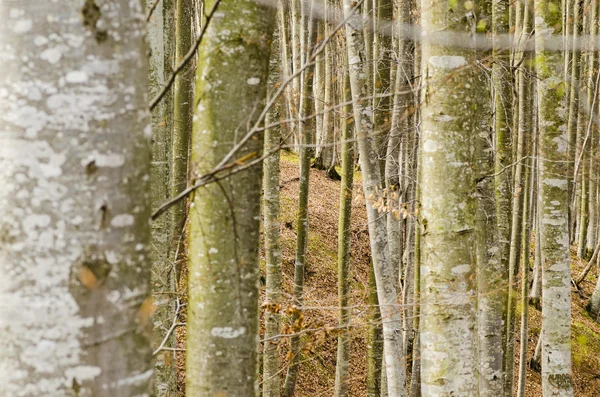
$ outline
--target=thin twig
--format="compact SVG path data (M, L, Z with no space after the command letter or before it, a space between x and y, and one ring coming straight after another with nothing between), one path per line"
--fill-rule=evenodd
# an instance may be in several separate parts
M153 352L153 356L156 356L160 351L165 350L171 350L171 348L169 348L165 347L166 344L172 333L179 324L178 319L181 309L183 306L180 302L179 298L177 298L177 306L173 321L171 326L167 332L161 343L157 349Z
M148 13L146 20L147 22L151 22L150 21L152 17L154 12L161 0L155 0L154 4L153 4Z

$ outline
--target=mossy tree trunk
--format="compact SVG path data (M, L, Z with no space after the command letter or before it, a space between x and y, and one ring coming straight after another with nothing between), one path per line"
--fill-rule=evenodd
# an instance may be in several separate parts
M504 322L508 325L508 296L513 287L509 285L509 264L511 233L511 178L512 170L510 166L512 162L511 134L513 87L512 75L510 61L510 51L497 45L496 37L509 32L509 0L492 0L492 35L494 39L492 77L494 93L494 98L495 170L495 193L496 201L497 233L496 240L500 249L500 261L503 267L501 276L505 283L503 296L499 297L507 309L504 310ZM505 379L504 395L508 397L512 391L512 368L513 358L510 353L514 340L509 338L509 333L507 328L503 336L505 348L503 363L503 375Z
M342 177L340 189L340 201L338 231L338 292L340 333L338 338L334 397L346 397L348 393L350 346L350 314L348 294L349 288L351 254L350 250L351 238L351 214L353 187L354 159L354 144L352 140L354 136L354 124L351 120L352 106L348 104L344 107L345 121L342 127L343 133L343 141L341 154L342 166ZM344 95L343 100L348 103L351 99L349 82L346 76Z
M190 204L189 253L186 394L192 397L223 395L238 396L255 396L258 392L258 370L257 366L258 330L259 223L262 169L257 165L213 183L195 192ZM271 9L249 0L223 0L214 16L199 48L198 67L196 82L195 116L191 146L191 163L193 176L205 175L221 162L237 143L241 143L247 131L239 126L253 125L258 115L254 108L263 104L265 99L274 14ZM241 145L234 158L259 156L262 150L262 136L258 134ZM215 5L215 0L206 2L206 9L211 10Z
M0 229L0 337L3 348L0 357L0 395L29 397L82 395L104 397L125 397L150 394L152 377L150 271L147 263L150 252L150 177L150 120L147 108L148 79L145 17L141 1L109 0L105 2L60 0L49 2L24 0L17 2L3 2L0 8L0 41L4 46L0 79Z
M477 277L478 317L477 321L478 347L478 357L480 370L479 391L480 396L501 396L504 390L503 365L503 331L504 299L506 283L503 277L505 266L501 260L501 249L497 239L497 226L496 205L494 193L494 179L488 176L494 174L494 163L493 150L491 146L491 121L492 107L489 101L483 101L480 111L485 115L481 119L479 128L480 132L476 139L476 160L477 197L478 201L476 217ZM480 51L479 56L483 57L487 55Z
M487 83L472 65L477 57L477 50L466 47L459 48L443 47L427 41L422 43L422 67L425 86L422 96L424 101L421 111L421 166L422 232L420 341L421 355L421 387L424 396L446 396L450 395L473 396L479 395L476 326L476 254L475 249L476 205L475 141L481 130L484 114L478 105L490 100ZM463 32L479 22L462 16L474 15L466 6L482 7L480 3L459 3L455 6L448 3L429 0L421 0L421 24L425 32L435 32L441 29Z
M541 189L541 212L542 290L543 299L541 336L542 340L542 388L545 396L573 396L573 386L571 376L571 316L569 240L568 219L568 179L566 162L568 154L567 145L567 130L564 115L566 111L566 86L563 76L562 53L548 51L545 46L546 41L554 39L561 33L561 17L560 6L551 0L535 0L535 28L537 83L539 109Z

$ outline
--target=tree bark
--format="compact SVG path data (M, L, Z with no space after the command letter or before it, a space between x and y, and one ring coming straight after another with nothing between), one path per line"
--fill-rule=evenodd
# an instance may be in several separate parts
M351 260L350 246L351 242L351 214L353 187L354 157L353 143L354 131L353 123L346 118L343 127L343 140L341 156L342 162L342 179L340 189L340 202L338 232L338 255L337 259L338 269L338 285L339 319L340 333L338 337L335 386L334 397L346 397L348 393L348 380L350 349L350 339L349 335L350 315L348 294L349 288L349 268ZM351 99L349 80L346 76L344 95L344 101L348 103ZM348 118L352 116L352 105L345 105L344 112Z
M223 395L238 396L254 396L258 394L258 370L257 366L258 330L259 223L262 167L256 166L210 184L195 192L190 204L188 306L186 394L191 397ZM199 47L198 68L196 79L195 117L192 139L192 172L196 177L212 170L246 134L239 126L253 125L258 117L255 108L264 104L274 14L271 9L249 0L223 0L213 18ZM234 157L259 156L262 149L262 135L256 135L254 139L248 139ZM207 9L212 10L216 3L212 0L206 2Z
M194 65L190 62L177 76L174 82L173 127L171 156L172 168L170 186L170 197L176 197L187 187L188 179L188 158L189 144L192 128L194 89ZM178 284L185 255L184 243L185 235L185 225L187 216L185 199L178 202L171 210L171 246L170 255L175 271L175 279ZM194 5L192 0L177 0L176 9L176 26L175 65L179 64L192 45L192 21L194 13Z
M144 15L141 1L109 0L98 4L91 0L80 2L61 0L50 2L24 0L17 2L4 2L0 10L0 42L3 46L0 80L0 224L0 336L3 348L0 354L0 395L22 397L89 395L101 397L125 397L150 394L152 378L150 272L147 262L150 251L149 211L150 121L146 103L148 89Z
M424 83L421 130L422 176L421 188L423 233L422 237L420 341L421 345L421 386L423 395L432 397L453 395L474 396L479 395L478 384L476 321L476 281L475 256L476 180L474 159L475 139L480 134L483 116L478 105L489 100L487 84L471 64L477 59L477 51L470 48L446 48L427 41L422 43L422 66ZM460 1L450 12L449 4L428 0L421 0L421 24L426 32L434 32L444 28L450 31L462 31L477 23L462 16L471 14ZM447 79L449 73L454 76Z
M545 50L545 42L556 37L553 33L555 23L560 23L561 13L550 11L547 0L535 0L535 28L537 83L538 94L541 164L541 230L543 307L542 312L542 388L545 396L573 396L573 387L571 375L571 316L569 240L568 221L568 179L566 163L568 153L566 127L563 115L566 111L565 95L566 85L562 76L562 54Z
M280 397L281 378L280 373L281 365L278 336L281 332L281 312L284 301L282 294L282 260L280 230L281 223L280 198L280 162L281 126L276 126L265 130L264 139L264 154L275 152L264 159L263 186L263 216L266 280L264 311L264 321L265 327L263 353L263 368L262 397ZM268 91L274 91L282 76L277 72L281 63L278 41L273 41L268 84ZM267 113L265 123L266 125L276 122L280 119L280 105L285 105L283 100ZM276 33L282 34L281 28ZM281 7L277 12L282 12Z
M177 294L176 278L171 257L171 218L166 215L153 221L151 225L152 237L151 266L152 288L155 310L153 318L154 329L152 345L156 350L167 336L165 347L172 348L176 347L175 334L167 335L175 318ZM171 130L173 126L173 99L172 92L168 92L152 113L152 161L150 170L152 210L156 209L169 199L170 195L169 187L171 179L171 161L169 153L171 149ZM148 41L150 48L149 71L149 97L154 98L162 89L171 72L173 50L173 0L160 0L148 24ZM177 390L176 351L164 350L155 355L154 376L154 396L165 397ZM147 8L153 4L154 0L146 0Z

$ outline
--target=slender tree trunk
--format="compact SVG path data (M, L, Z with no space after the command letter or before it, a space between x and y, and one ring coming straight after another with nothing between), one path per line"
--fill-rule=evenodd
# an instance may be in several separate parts
M316 154L317 151L320 151L320 146L324 133L323 119L324 111L326 78L325 71L325 60L326 54L324 50L316 56L312 89L312 95L314 106L315 121L314 138L314 144L316 144L316 149L311 147L311 152ZM324 21L320 20L315 21L316 37L321 41L324 37Z
M50 2L23 0L18 2L4 2L0 8L0 42L3 46L2 69L0 76L0 199L0 303L0 395L25 397L87 395L102 397L125 397L150 394L152 378L150 272L147 262L150 249L149 211L150 121L146 102L148 89L144 15L141 1L110 0L101 8L93 1L77 2L62 0Z
M509 284L509 273L511 230L511 166L512 161L511 134L513 85L510 67L510 51L498 47L494 40L493 57L493 70L492 75L494 94L495 170L495 191L496 201L497 235L496 239L500 249L500 261L503 267L501 277L504 281L506 290L501 298L504 305L507 309L504 315L505 324L509 324L508 296L512 288ZM492 0L492 32L494 39L501 34L509 33L509 0ZM504 395L508 397L512 392L512 364L514 359L510 352L514 350L505 348L503 361L504 389ZM508 337L508 328L503 335L504 347L515 342Z
M535 226L535 240L534 263L531 290L529 294L529 302L541 311L541 299L542 281L541 236L541 206L539 202L536 209ZM538 172L538 193L541 189L541 183L539 180L539 160L536 166L536 172Z
M579 185L581 194L580 196L579 215L577 243L577 254L580 258L585 259L586 255L585 243L588 223L588 191L589 177L587 159L588 156L584 153L582 157L581 177L581 181Z
M415 247L414 264L415 268L414 275L414 296L413 300L414 304L413 317L413 323L414 341L412 355L412 365L409 392L410 397L421 397L421 360L420 337L420 278L421 248L421 237L420 222L416 224L415 237ZM420 197L420 195L417 188L417 197Z
M505 367L505 395L509 397L513 395L514 369L515 329L517 310L517 289L518 285L517 278L519 270L519 255L521 251L523 220L523 197L527 196L527 191L524 187L525 181L524 175L527 161L532 115L533 101L531 82L526 79L524 69L518 70L518 111L519 117L517 131L517 146L515 160L514 184L512 206L512 213L509 258L509 289L506 326ZM526 3L524 13L526 18L530 12ZM524 25L524 31L529 37L529 30ZM525 54L521 53L518 60L523 59ZM525 60L523 64L529 64Z
M578 125L577 121L579 116L579 93L581 89L580 82L582 53L574 50L564 50L565 58L565 74L569 76L568 114L568 120L567 129L569 148L569 160L568 167L569 175L573 175L574 165L578 151L577 148ZM565 2L567 15L565 19L567 23L565 26L567 42L572 45L576 45L579 40L579 35L582 23L581 24L580 0L570 0ZM572 201L574 197L573 187L576 181L569 178L569 197ZM574 212L575 208L569 200L570 208L570 217L577 216ZM568 15L572 12L572 16Z
M504 267L499 254L500 247L496 239L496 209L494 197L494 179L485 176L493 174L494 164L490 143L492 138L487 134L483 134L477 138L476 158L477 164L477 197L478 201L476 226L477 230L476 240L477 250L478 322L478 347L480 374L479 383L479 395L489 397L502 395L504 389L503 366L503 316L504 310L503 301L505 282L502 276ZM487 106L485 110L487 116L491 115L491 106Z
M282 295L282 260L280 234L280 154L278 149L281 143L281 125L265 130L264 138L264 153L275 152L265 159L263 177L263 204L264 218L263 222L265 255L266 281L264 311L264 322L265 326L263 354L263 372L262 397L279 397L281 380L280 374L281 364L279 349L279 340L275 337L281 333L281 311L284 301ZM281 77L277 71L281 62L278 41L273 41L268 83L268 91L274 91ZM280 118L280 105L284 104L283 100L267 113L265 124L277 122ZM282 34L280 28L277 33Z
M156 350L167 336L166 348L176 348L175 334L167 335L174 319L177 295L176 278L171 257L171 217L163 216L152 222L151 264L152 288L155 310L153 318L154 329L152 345ZM170 91L152 112L152 161L150 171L152 209L156 209L170 198L171 168L170 154L171 146L171 132L173 125L173 97ZM161 0L155 9L148 25L148 40L150 49L149 70L149 97L154 98L162 89L171 72L173 50L173 0ZM154 376L154 396L164 397L177 390L176 351L164 350L155 355ZM154 1L146 0L147 8L153 5Z
M384 347L384 357L386 369L387 387L390 396L405 396L405 365L402 355L403 350L402 346L401 317L397 306L398 300L396 285L397 277L389 260L389 250L387 242L387 227L385 217L380 217L378 209L373 206L379 199L375 196L383 192L382 177L377 154L376 139L372 136L373 128L370 118L370 114L365 97L369 95L367 79L362 62L365 58L363 28L360 14L353 13L352 0L344 0L344 12L347 19L346 31L349 71L354 113L354 117L360 155L364 194L366 202L369 225L369 233L373 264L382 319Z
M369 281L369 291L368 302L370 309L367 336L367 397L380 397L381 391L383 360L383 343L382 338L381 315L379 308L379 303L378 299L374 272L372 264L370 262Z
M565 94L565 83L562 77L562 54L545 50L545 42L556 38L551 27L558 16L556 12L549 10L547 0L535 0L535 26L537 82L538 91L541 165L541 211L542 285L544 302L542 310L542 388L545 396L573 396L573 387L571 375L571 333L570 329L571 317L569 243L568 220L568 179L566 163L567 155L567 138L565 121L561 115L566 111Z
M303 302L304 281L306 264L306 254L308 239L308 202L311 150L309 146L312 142L312 133L314 129L314 118L298 123L298 135L300 139L300 188L298 206L296 254L294 268L294 281L293 302L297 309L296 313L292 317L293 324L301 325L297 321ZM299 368L300 356L300 335L291 338L291 345L292 361L289 365L285 379L283 397L291 397L294 393ZM309 3L303 1L301 10L303 25L307 31L307 35L302 34L301 49L308 52L302 56L303 64L308 60L314 37L316 23L311 17L311 7ZM300 108L300 119L311 114L311 103L310 99L313 81L313 67L308 67L303 73L301 77Z
M523 248L521 282L521 306L522 308L520 330L520 344L519 361L518 378L517 397L525 397L525 392L527 376L527 367L528 363L527 356L529 348L528 337L528 309L529 311L528 299L530 255L531 226L533 220L534 194L533 184L530 181L532 174L528 167L526 170L524 191L527 192L523 205L523 221L522 244ZM531 90L528 95L532 95Z
M343 133L343 141L341 157L342 161L342 179L340 189L340 202L338 232L338 284L339 318L340 333L338 337L335 385L334 397L346 397L348 393L348 380L350 349L350 339L349 335L350 315L348 294L349 288L349 268L351 260L350 250L351 238L351 213L353 186L354 158L353 142L354 130L353 123L346 118L342 127ZM349 78L346 77L344 96L344 101L348 103L351 99ZM346 117L351 117L352 111L352 105L345 105L344 110Z
M259 223L262 167L256 166L211 184L196 192L191 201L189 235L189 289L188 293L186 394L191 397L223 395L236 396L254 396L258 394L258 370L257 366L258 330ZM211 22L199 48L199 62L196 81L195 119L192 138L192 166L194 175L205 175L221 162L234 146L241 146L233 158L258 155L262 150L262 134L242 142L246 132L240 133L240 125L253 125L257 118L256 105L260 109L266 94L271 34L274 17L273 11L250 0L224 0ZM206 1L207 9L212 10L216 1Z
M320 146L315 158L314 165L317 169L326 170L330 178L337 179L339 178L334 166L334 143L335 145L334 129L331 122L331 113L330 108L332 104L333 78L333 55L332 45L326 45L324 59L325 64L324 69L324 99L323 130L320 142ZM325 38L328 38L331 33L328 21L324 21L325 25ZM328 6L329 0L323 0L324 5Z
M534 98L533 81L526 76L526 66L532 57L530 53L523 53L524 59L522 68L518 70L519 88L519 133L527 133L525 149L531 144L533 147L531 151L532 155L537 157L529 160L530 168L526 168L526 185L524 192L528 191L529 197L523 204L523 228L522 243L523 249L521 283L521 305L522 309L520 333L519 373L518 378L517 397L524 397L526 392L527 368L529 363L527 356L529 348L528 333L529 305L531 298L529 291L529 278L531 233L539 213L537 209L539 202L536 194L539 188L537 165L539 161L537 155L537 134L535 134L534 111ZM533 15L530 2L525 2L523 9L523 36L528 38L532 35ZM537 224L535 224L536 233L534 262L537 262L537 269L534 265L534 272L539 268L540 255L539 239L540 233Z
M587 118L584 117L586 134L590 134L590 149L588 154L589 162L588 169L589 175L588 184L589 188L588 195L588 226L586 229L584 256L587 257L592 253L596 244L597 234L597 223L598 219L596 201L597 203L597 159L595 155L598 147L598 128L592 120L596 117L597 90L596 83L598 79L597 72L597 51L588 51L587 53L582 53L582 58L585 54L587 63L587 107L589 114ZM594 40L597 36L598 30L597 18L598 14L598 4L597 0L591 0L587 3L589 6L586 15L589 15L587 26L590 35Z
M188 175L188 159L189 143L192 127L194 88L194 65L190 63L177 75L174 84L173 126L171 157L172 167L170 187L171 198L177 196L187 187ZM194 5L192 0L177 0L176 9L176 27L175 64L177 65L181 62L192 45ZM171 237L172 241L170 255L175 271L175 280L178 286L183 261L185 257L183 240L185 235L184 230L187 216L185 200L182 200L171 208Z

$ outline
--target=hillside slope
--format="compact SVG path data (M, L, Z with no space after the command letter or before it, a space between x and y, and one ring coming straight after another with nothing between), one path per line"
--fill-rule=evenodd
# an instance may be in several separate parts
M311 169L309 211L309 239L305 295L306 316L309 329L332 328L337 325L337 279L336 266L337 232L340 183L327 178L324 172ZM366 396L366 339L368 311L367 302L367 293L369 262L369 246L366 215L363 203L354 202L352 210L352 276L351 287L353 311L352 328L352 343L350 396ZM572 308L573 313L572 328L575 396L588 397L600 397L600 324L590 317L584 308L587 301L577 293L572 293ZM309 332L303 340L310 345L304 352L296 395L300 397L332 396L335 374L336 332ZM297 178L299 174L298 159L294 154L283 153L281 162L282 237L285 294L290 299L293 282L293 267L295 248L296 217L299 182ZM531 358L534 352L541 325L541 312L530 305L528 344ZM541 397L541 378L539 373L529 369L528 374L527 396ZM589 276L582 286L583 294L589 297L593 291L597 278L595 274ZM572 255L573 274L578 274L585 264ZM281 343L282 357L288 349L285 338ZM355 194L361 190L359 175L354 187ZM520 341L517 334L517 345L515 351L519 352ZM518 368L518 356L515 356L515 368ZM517 323L516 330L521 326Z

